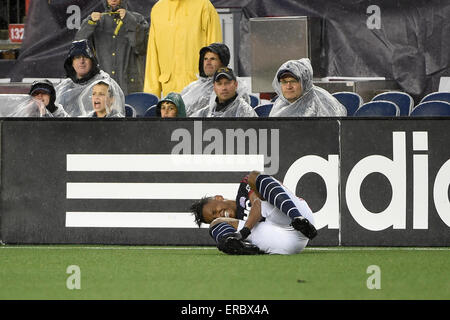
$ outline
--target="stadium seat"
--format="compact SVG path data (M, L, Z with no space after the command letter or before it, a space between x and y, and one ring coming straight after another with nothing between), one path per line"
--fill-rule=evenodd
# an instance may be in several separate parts
M149 107L157 104L159 100L157 96L149 93L139 92L138 93L134 93L128 94L125 98L125 104L131 105L136 111L136 117L144 117L145 112L149 109Z
M156 117L156 104L148 108L144 114L144 117Z
M131 106L127 104L125 104L125 117L129 118L133 118L136 117L136 110Z
M250 99L250 105L254 108L259 105L260 101L258 97L252 94L249 95Z
M444 101L450 103L450 92L435 92L431 93L422 98L423 99L419 102L421 103L431 101Z
M264 104L262 105L256 106L254 109L256 113L257 113L259 117L268 117L273 106L273 104Z
M411 111L410 116L450 116L450 103L443 101L428 101L426 102L420 103Z
M365 103L358 108L354 114L354 116L361 117L387 116L389 117L396 116L400 116L400 111L398 107L395 103L388 101L383 101L372 101Z
M356 110L363 104L363 100L360 95L354 92L337 92L332 94L342 105L344 105L347 110L347 116L353 116Z
M400 116L408 116L413 108L414 106L414 101L412 97L407 93L398 91L389 91L391 92L387 92L381 93L375 96L372 100L373 101L381 101L379 100L389 101L395 103L399 108L400 112Z

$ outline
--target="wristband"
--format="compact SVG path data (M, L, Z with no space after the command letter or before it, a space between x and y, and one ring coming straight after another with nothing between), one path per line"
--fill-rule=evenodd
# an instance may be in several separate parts
M246 239L251 233L250 229L246 227L243 227L240 231L240 233L242 237L242 239Z

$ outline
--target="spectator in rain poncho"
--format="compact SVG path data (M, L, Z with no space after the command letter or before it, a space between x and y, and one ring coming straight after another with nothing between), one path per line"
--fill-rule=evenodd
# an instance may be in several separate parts
M145 67L145 57L147 46L147 42L149 25L144 16L139 13L128 10L127 0L103 0L104 8L104 12L92 12L82 23L80 29L75 36L75 40L86 39L91 39L95 48L97 58L102 69L106 72L119 84L125 95L134 92L142 92L143 88Z
M85 93L92 88L89 86L96 81L101 80L107 80L114 89L114 91L119 97L116 102L119 106L119 112L124 115L125 113L125 101L123 92L117 83L105 72L99 68L97 59L87 40L73 41L64 65L68 78L64 80L56 86L56 94L57 98L56 102L62 105L70 117L86 117L92 110L92 105L89 94ZM88 100L80 101L81 97Z
M185 105L181 95L177 93L171 92L164 99L160 100L156 106L156 116L163 118L182 118L186 117Z
M8 116L12 117L66 117L68 116L63 107L55 102L56 98L56 93L53 84L48 80L38 80L32 83L29 93L29 98L20 103L15 109L13 113Z
M210 100L210 104L204 108L197 111L191 117L257 117L257 115L253 108L242 98L242 92L237 92L238 83L234 74L231 68L225 68L219 68L215 73L213 77L214 89L214 93Z
M98 80L91 84L87 90L84 90L83 94L80 97L80 103L82 103L89 100L90 106L84 106L84 110L93 110L86 116L96 118L103 118L124 117L124 115L121 111L122 109L120 105L120 96L116 94L114 87L109 84L108 80Z
M346 116L346 108L336 100L332 95L322 88L313 85L313 70L309 59L305 58L298 60L289 60L280 66L272 83L273 87L278 96L273 105L269 117L316 117L339 116Z
M181 94L186 107L186 113L188 117L196 111L205 107L209 104L210 99L214 92L213 85L213 75L219 68L228 66L230 59L230 53L229 49L225 44L219 43L213 43L208 46L202 48L199 53L199 75L198 80L194 81L184 88ZM238 92L242 92L241 96L248 102L250 102L249 91L244 82L238 80Z

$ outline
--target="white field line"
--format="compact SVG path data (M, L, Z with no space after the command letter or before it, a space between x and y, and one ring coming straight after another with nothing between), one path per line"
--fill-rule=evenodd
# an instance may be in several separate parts
M71 250L75 249L77 250L81 249L86 250L212 250L216 250L216 246L203 246L183 247L169 246L165 247L159 246L151 247L153 246L131 246L127 245L121 246L84 246L62 245L2 245L0 249L27 249L50 250ZM450 251L450 247L310 247L304 249L307 251L397 251Z

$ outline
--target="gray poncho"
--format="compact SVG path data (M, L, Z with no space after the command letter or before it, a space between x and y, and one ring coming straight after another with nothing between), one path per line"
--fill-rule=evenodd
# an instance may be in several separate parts
M197 111L190 116L193 117L256 117L258 116L254 110L245 100L242 96L243 92L237 92L238 94L235 100L229 104L226 108L220 111L216 111L217 104L216 99L217 95L213 92L211 96L209 105Z
M299 60L290 60L281 65L277 72L273 81L272 85L278 97L274 103L271 111L268 117L317 117L340 116L347 116L346 108L341 104L327 91L317 86L313 85L313 70L309 59L304 58ZM302 86L302 95L295 101L291 103L283 97L280 83L277 76L282 69L288 71L299 78Z

